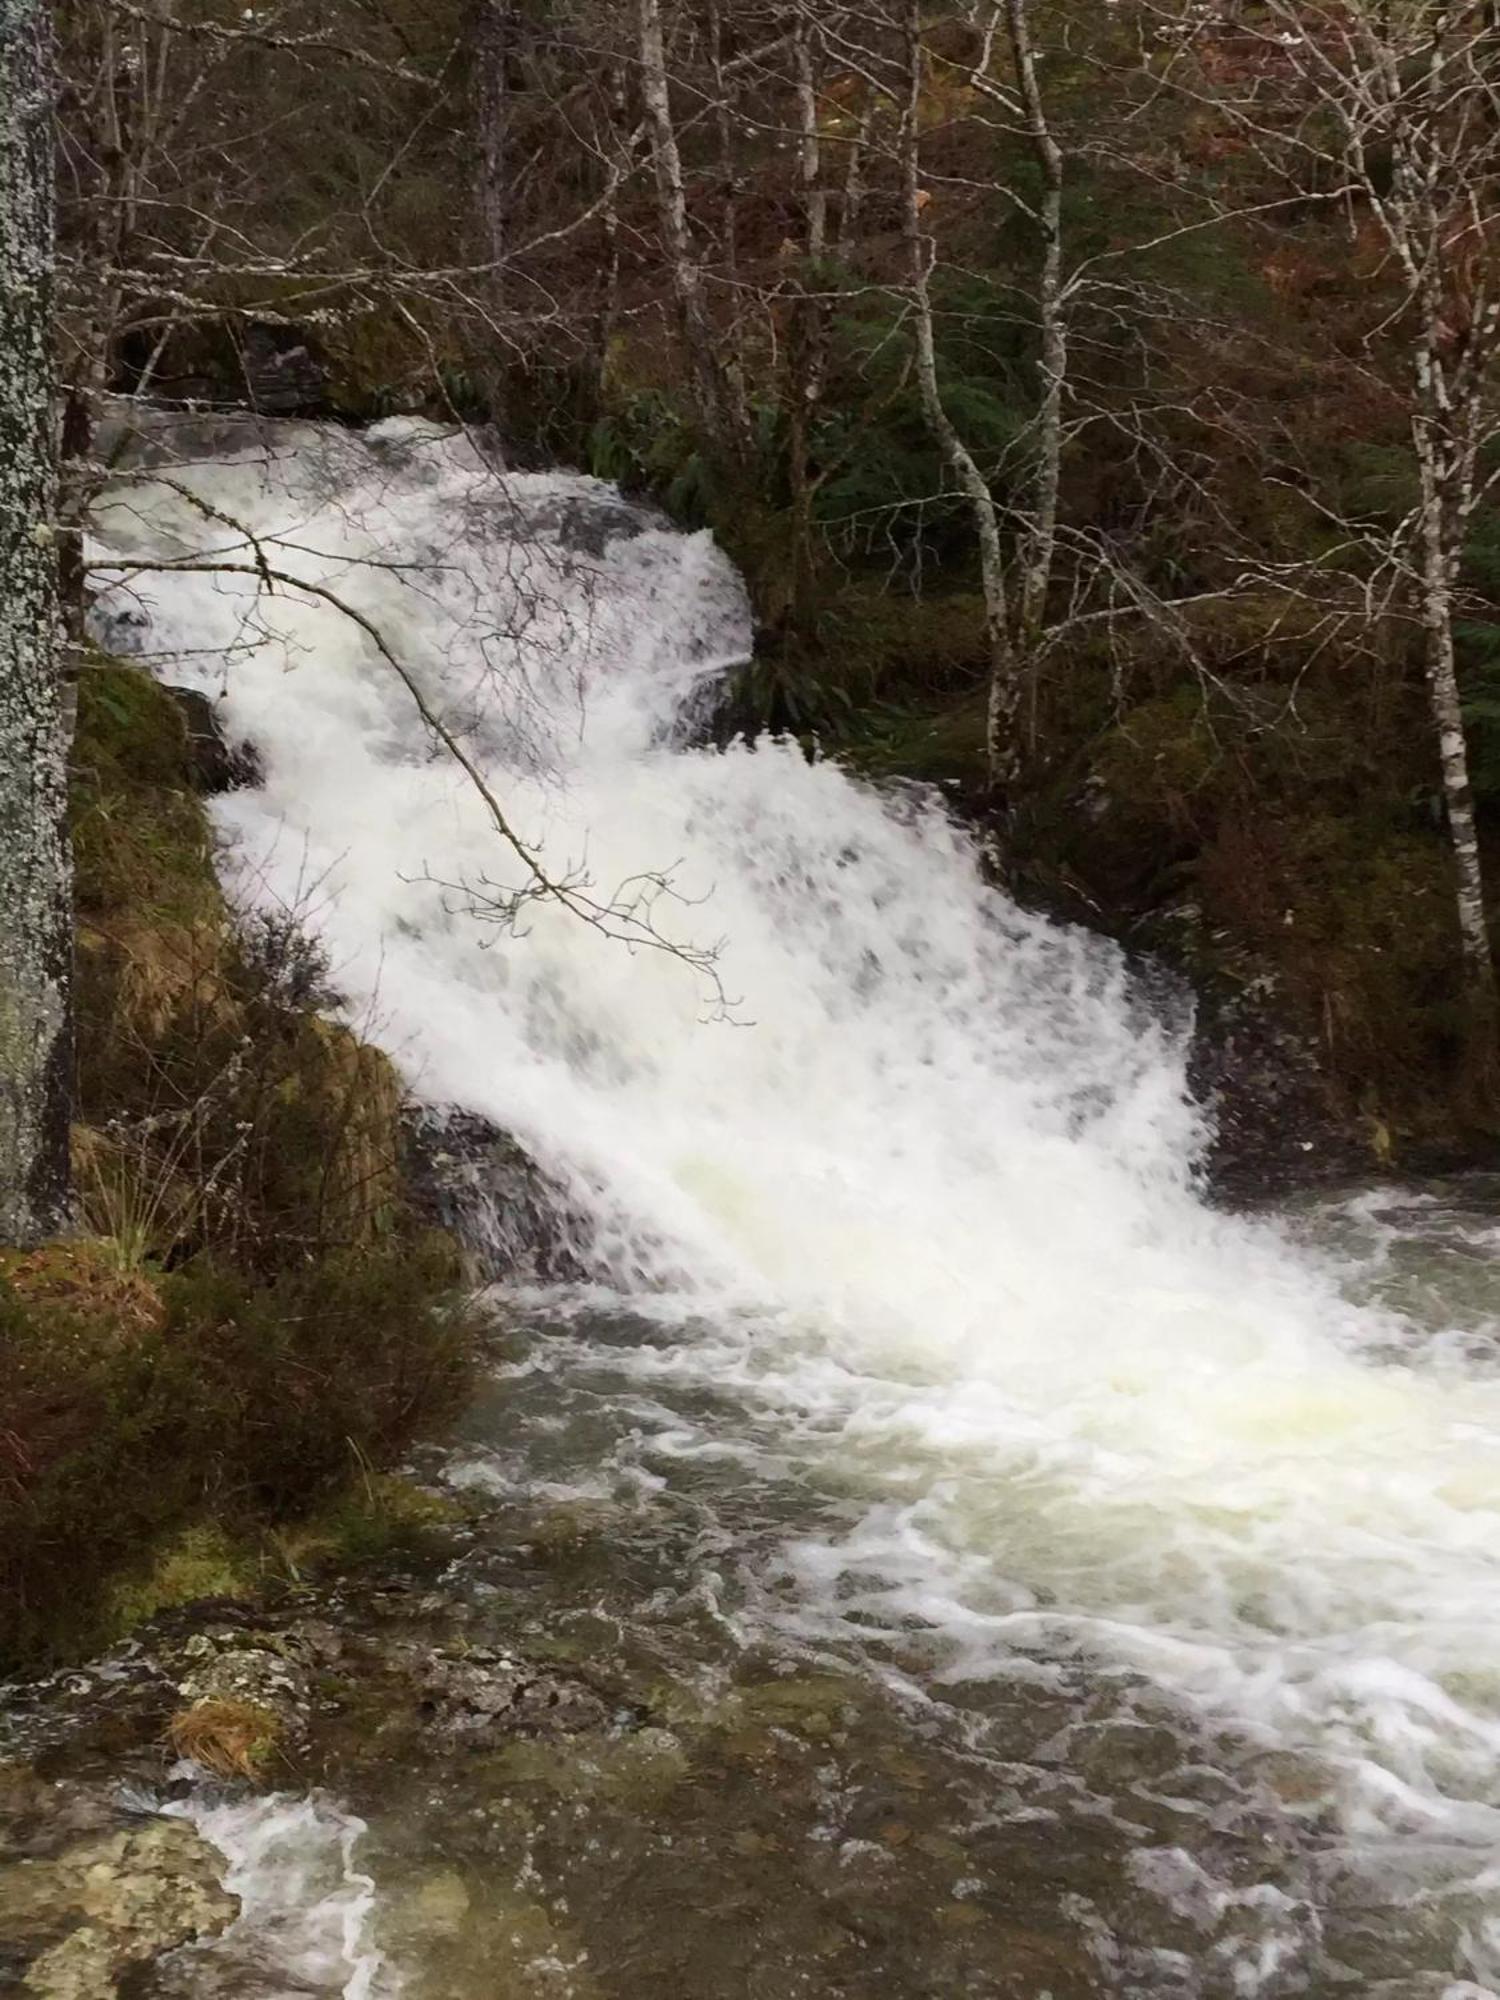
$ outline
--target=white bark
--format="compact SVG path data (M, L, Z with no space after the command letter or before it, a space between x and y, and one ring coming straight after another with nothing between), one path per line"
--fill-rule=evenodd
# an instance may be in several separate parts
M998 511L989 484L944 406L938 375L930 278L932 243L922 227L923 200L920 179L920 122L923 58L919 0L907 0L905 23L907 101L902 114L901 163L917 377L925 415L950 470L969 505L979 543L989 659L986 725L986 764L989 789L1003 803L1008 800L1019 768L1018 724L1021 690L1017 656L1011 635L1009 594Z
M660 0L636 0L637 50L641 92L652 141L659 225L671 279L681 335L705 426L721 448L729 442L726 402L703 301L702 275L691 235L683 167L672 110Z
M55 535L56 483L52 429L51 296L54 208L51 126L50 10L45 0L0 0L0 913L0 1243L30 1243L60 1227L66 1208L71 886L66 830L66 744L59 660Z
M1411 354L1412 434L1421 495L1413 517L1426 675L1452 850L1459 934L1471 991L1492 1014L1495 978L1455 647L1456 596L1474 507L1481 447L1494 432L1494 370L1500 355L1500 326L1494 302L1494 251L1480 196L1494 172L1493 84L1483 46L1486 20L1458 1L1405 22L1374 14L1362 23L1364 70L1334 71L1348 95L1345 129L1361 136L1349 150L1351 164L1364 176L1373 209L1406 279L1414 326ZM1391 171L1388 190L1368 173L1366 119L1374 136L1390 139ZM1457 340L1449 315L1468 321L1465 337Z
M1421 594L1425 673L1438 744L1442 789L1453 854L1460 939L1472 987L1486 997L1494 992L1494 971L1486 913L1483 875L1457 669L1453 602L1463 553L1465 525L1472 505L1472 472L1465 469L1470 453L1450 436L1433 404L1431 357L1424 341L1418 347L1419 398L1427 407L1416 417L1413 432L1421 482L1419 509Z
M1444 798L1454 858L1460 938L1472 981L1485 991L1493 988L1494 976L1485 906L1484 884L1457 674L1450 595L1440 577L1429 584L1424 604L1428 688L1438 740Z
M1023 648L1030 652L1043 635L1057 542L1061 473L1063 400L1067 382L1069 355L1063 263L1062 209L1064 186L1064 158L1050 127L1039 82L1030 31L1029 0L1006 0L1007 23L1028 135L1043 178L1043 194L1037 215L1044 243L1037 299L1041 339L1042 402L1038 420L1038 460L1032 513L1023 553L1020 618Z

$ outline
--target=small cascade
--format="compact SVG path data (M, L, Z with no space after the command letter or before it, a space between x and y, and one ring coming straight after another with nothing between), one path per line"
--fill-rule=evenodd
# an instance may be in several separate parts
M168 1815L189 1819L227 1860L226 1887L239 1901L239 1916L221 1938L178 1955L166 1976L168 1994L253 1992L327 1996L332 2000L394 2000L400 1986L369 1934L376 1882L360 1867L357 1852L364 1825L328 1800L275 1794L254 1799L217 1801L202 1796L165 1809Z
M986 887L969 836L921 793L884 794L783 742L696 748L688 718L751 642L743 587L708 535L679 534L587 477L506 473L483 438L401 419L360 434L312 425L163 426L99 508L97 541L114 571L95 608L100 636L213 699L233 740L253 744L263 781L216 802L231 888L249 906L293 912L320 936L354 1023L394 1053L417 1099L513 1137L553 1192L577 1269L673 1334L614 1357L645 1395L692 1386L742 1400L800 1480L861 1499L857 1522L787 1536L777 1581L804 1638L855 1647L882 1630L928 1648L930 1688L1090 1657L1144 1676L1191 1709L1318 1764L1350 1845L1393 1873L1433 1861L1478 1896L1464 1946L1475 1979L1500 1978L1500 1931L1484 1885L1500 1826L1500 1400L1487 1341L1447 1341L1349 1293L1345 1268L1276 1225L1212 1212L1195 1190L1202 1122L1186 1088L1180 1036L1145 1009L1111 947L1029 915ZM565 896L539 896L492 808Z

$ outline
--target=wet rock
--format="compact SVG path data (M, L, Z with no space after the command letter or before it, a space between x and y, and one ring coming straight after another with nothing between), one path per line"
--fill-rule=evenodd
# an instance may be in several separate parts
M300 1734L305 1725L310 1704L310 1689L306 1665L300 1656L305 1646L296 1627L284 1632L226 1631L222 1628L193 1635L183 1646L177 1678L178 1691L187 1701L238 1701L252 1703L278 1715L286 1728Z
M548 1176L513 1136L477 1114L454 1108L412 1114L405 1132L404 1176L412 1197L424 1214L459 1240L476 1276L489 1281L512 1280L540 1283L572 1283L590 1276L582 1218L570 1206L566 1190Z
M0 1975L16 1992L45 2000L115 2000L125 1975L192 1941L224 1931L238 1913L238 1900L222 1886L225 1859L187 1822L157 1818L129 1821L123 1809L106 1807L97 1792L55 1789L52 1849L9 1853L0 1865ZM113 1818L114 1826L78 1835L72 1831L79 1816Z
M512 1735L569 1735L604 1727L609 1718L605 1703L582 1682L543 1669L500 1650L479 1649L461 1654L435 1653L408 1646L393 1655L393 1662L413 1686L426 1732L448 1741L482 1741Z
M597 559L603 556L613 541L633 539L650 529L667 525L664 515L632 501L603 485L595 494L568 493L551 496L530 511L527 522L533 534L553 533L565 551Z
M243 400L265 414L285 416L321 413L330 402L330 372L314 351L310 339L296 328L252 323L244 332L239 355L242 384L231 386L231 401Z
M96 435L96 448L101 458L138 468L173 469L203 459L271 452L286 434L260 414L240 408L212 411L184 410L120 399L106 404ZM141 613L142 625L149 628L149 616Z
M470 1913L473 1899L459 1871L452 1868L434 1870L416 1879L411 1888L411 1905L419 1933L427 1936L459 1933Z
M189 769L196 789L206 797L260 784L262 775L259 761L251 745L234 746L225 735L216 706L202 691L166 684L163 691L170 696L182 715L186 733Z
M284 1763L287 1751L305 1744L313 1706L311 1671L316 1659L316 1646L295 1628L272 1632L221 1627L189 1636L171 1664L180 1706L169 1727L169 1739L180 1754L220 1777L266 1778L274 1764Z
M1203 1169L1211 1189L1232 1200L1262 1198L1267 1191L1325 1184L1367 1174L1375 1163L1366 1135L1336 1113L1319 1051L1289 1023L1270 983L1262 980L1229 992L1205 983L1197 1001L1189 1061L1189 1086L1211 1113L1214 1131Z
M281 323L250 320L233 327L192 323L172 334L160 348L154 333L127 336L121 350L122 376L126 383L150 361L151 395L169 404L242 406L272 417L318 415L330 409L335 399L332 378L313 331Z
M112 1829L120 1823L119 1799L115 1787L47 1781L28 1765L0 1765L0 1865L49 1854L62 1845Z

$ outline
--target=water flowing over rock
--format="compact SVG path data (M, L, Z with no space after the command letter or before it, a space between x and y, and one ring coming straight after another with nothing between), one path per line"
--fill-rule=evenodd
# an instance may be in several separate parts
M264 782L216 801L231 886L252 909L303 914L357 1023L392 1052L439 1135L428 1177L440 1213L489 1172L522 1220L512 1268L590 1282L559 1296L502 1387L536 1412L531 1449L479 1447L461 1483L506 1507L525 1489L558 1504L661 1504L694 1524L705 1608L958 1713L1019 1686L1047 1698L1096 1673L1119 1702L1140 1687L1281 1774L1244 1785L1288 1808L1311 1770L1317 1829L1337 1845L1342 1908L1405 1908L1434 1881L1451 1904L1442 1948L1409 1945L1429 1995L1433 1965L1500 1981L1490 1861L1500 1833L1500 1699L1494 1684L1500 1437L1493 1326L1428 1319L1420 1280L1390 1289L1281 1224L1217 1213L1199 1195L1206 1122L1188 1087L1184 1025L1152 1013L1117 950L1026 912L990 889L970 838L922 791L881 792L783 742L694 745L702 693L750 644L744 591L709 537L673 534L580 475L504 473L486 439L403 420L358 435L301 424L225 432L209 461L161 431L146 456L172 483L138 477L99 510L98 540L118 576L96 607L102 633L138 614L164 673L219 700L231 737L257 744ZM1297 1880L1209 1886L1157 1853L1152 1894L1228 1929L1266 1995L1311 1965L1319 1928ZM1141 1802L1162 1775L1162 1717L1060 1718L1032 1761L1075 1757ZM430 1698L456 1725L511 1710L499 1660L475 1683L455 1667ZM1192 1935L1147 1969L1125 1967L1119 1991L1196 1992ZM858 1818L844 1844L871 1903L889 1857ZM758 1537L725 1595L736 1533Z
M550 1180L515 1138L487 1119L457 1107L419 1110L407 1119L406 1180L415 1198L437 1225L450 1231L464 1248L475 1276L482 1281L572 1282L589 1276L586 1248L590 1235L587 1217L570 1212L566 1188Z

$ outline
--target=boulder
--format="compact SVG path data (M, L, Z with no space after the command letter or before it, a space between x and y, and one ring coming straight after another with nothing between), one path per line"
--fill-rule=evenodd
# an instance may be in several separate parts
M126 1976L192 1941L222 1933L238 1914L238 1900L222 1886L225 1860L187 1821L133 1815L87 1788L38 1785L29 1839L0 1853L0 1976L9 1990L41 2000L116 2000ZM90 1831L77 1832L79 1824L93 1821Z
M257 755L251 745L234 746L226 736L215 704L202 691L168 684L163 691L173 699L182 716L185 729L189 769L196 789L206 797L260 784L262 775Z
M544 1171L513 1136L480 1115L451 1107L411 1113L405 1126L404 1169L407 1185L422 1213L457 1239L475 1276L486 1281L565 1283L583 1281L592 1274L585 1252L586 1228L564 1189Z

